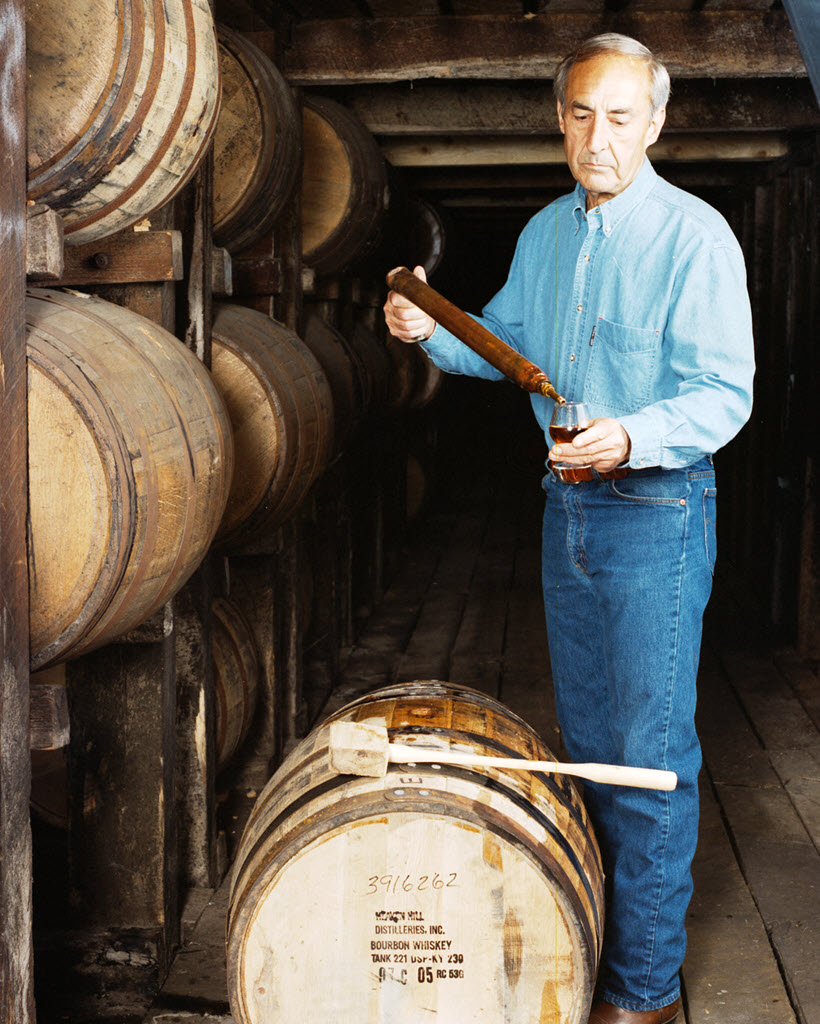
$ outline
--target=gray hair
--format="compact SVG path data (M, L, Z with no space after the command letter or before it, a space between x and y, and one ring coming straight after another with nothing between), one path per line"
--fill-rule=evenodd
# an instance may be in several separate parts
M571 70L575 65L601 54L617 54L637 59L646 65L650 75L650 115L653 119L655 114L666 106L670 92L670 78L667 69L652 53L648 48L633 38L617 33L603 33L582 41L576 49L561 61L555 73L553 90L563 112L565 100L566 83Z

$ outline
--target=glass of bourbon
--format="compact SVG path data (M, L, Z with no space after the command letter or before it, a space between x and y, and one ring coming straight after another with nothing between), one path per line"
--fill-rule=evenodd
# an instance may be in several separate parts
M591 423L591 418L583 402L567 402L563 405L555 403L549 427L549 434L554 443L570 444L575 436L587 428ZM558 462L550 460L550 468L559 480L565 483L575 483L592 480L594 476L592 467Z

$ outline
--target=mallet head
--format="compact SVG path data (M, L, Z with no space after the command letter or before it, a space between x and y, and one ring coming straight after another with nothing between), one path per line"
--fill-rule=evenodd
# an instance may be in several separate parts
M330 724L329 742L330 762L333 769L341 774L375 777L384 777L387 771L389 756L389 740L387 727L364 722L341 721Z

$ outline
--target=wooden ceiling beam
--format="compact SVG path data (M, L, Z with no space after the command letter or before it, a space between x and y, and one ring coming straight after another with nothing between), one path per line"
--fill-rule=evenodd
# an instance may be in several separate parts
M282 72L295 85L337 84L444 78L504 79L551 78L559 60L587 35L601 31L618 31L639 38L665 62L673 78L804 77L807 71L784 11L631 11L555 13L532 15L478 15L306 21L295 24L290 47L284 53Z
M373 134L406 135L555 134L558 128L551 82L428 82L397 83L339 88L333 96L349 107ZM728 80L681 80L674 83L664 131L744 131L820 129L820 112L809 80L803 79Z
M575 184L565 164L508 166L503 168L483 167L450 168L446 167L421 167L409 169L403 174L415 191L437 202L462 196L468 201L481 203L490 198L497 202L529 200L534 196L543 206L545 192L557 192L561 194L571 191ZM748 162L699 162L676 163L660 160L651 154L654 168L664 177L674 177L674 181L682 187L705 186L723 188L741 185L753 187L761 182L761 164Z
M511 166L527 164L564 164L565 158L561 137L506 136L490 137L452 136L433 136L429 137L385 137L380 140L381 150L389 162L395 167L422 167ZM774 133L700 133L692 135L682 134L663 136L648 150L652 161L669 160L677 162L700 161L766 161L780 158L788 152L788 141L781 135Z

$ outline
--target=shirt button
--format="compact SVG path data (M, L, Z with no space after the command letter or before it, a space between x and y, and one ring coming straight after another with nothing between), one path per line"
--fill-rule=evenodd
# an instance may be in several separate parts
M574 362L576 357L575 354L571 354L570 357L570 361L573 362Z
M577 311L582 311L583 307L582 303L576 306Z
M584 256L584 261L589 263L590 257L588 254Z

